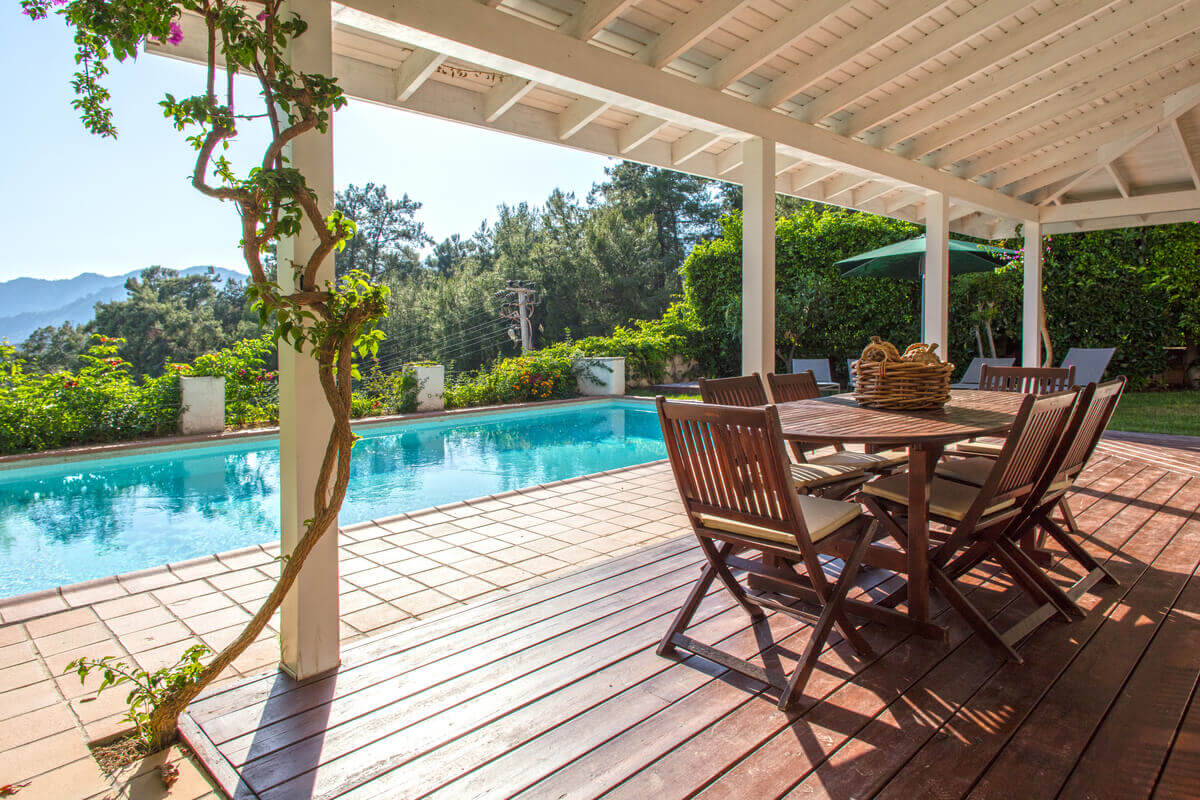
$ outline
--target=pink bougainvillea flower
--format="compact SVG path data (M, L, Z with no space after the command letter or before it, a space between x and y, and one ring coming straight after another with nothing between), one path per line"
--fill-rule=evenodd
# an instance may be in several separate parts
M256 19L261 22L266 21L269 15L269 13L265 10L256 15Z
M183 39L183 33L180 25L176 22L170 22L170 34L167 41L172 45L177 45L181 43Z

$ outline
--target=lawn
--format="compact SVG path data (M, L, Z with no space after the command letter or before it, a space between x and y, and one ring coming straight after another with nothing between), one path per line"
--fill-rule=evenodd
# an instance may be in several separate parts
M1200 436L1200 390L1126 393L1122 398L1109 427L1110 430Z

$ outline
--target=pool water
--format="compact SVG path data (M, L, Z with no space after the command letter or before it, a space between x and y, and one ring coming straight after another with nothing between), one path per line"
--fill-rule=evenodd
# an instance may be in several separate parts
M0 471L0 598L277 540L279 516L279 453L275 437L232 444L167 448L146 453ZM605 401L358 429L361 438L354 450L349 491L338 521L343 525L664 458L666 452L653 406L633 401Z

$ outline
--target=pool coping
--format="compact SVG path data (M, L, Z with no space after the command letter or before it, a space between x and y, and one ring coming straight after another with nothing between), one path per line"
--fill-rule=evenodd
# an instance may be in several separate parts
M0 472L34 466L71 463L76 461L144 454L178 446L210 446L262 439L278 436L279 426L228 430L219 433L169 436L89 445L30 453L0 456ZM493 415L512 411L616 401L635 401L641 403L653 403L653 398L629 395L608 395L475 407L352 419L352 428L366 428L423 422L438 419Z
M280 546L278 542L254 545L118 574L21 594L0 599L0 626L21 623L95 603L95 594L119 589L117 596L132 594L192 579L178 574L187 571L203 570L206 565L235 560L248 554L262 552L274 559L278 557ZM354 531L376 527L408 518L467 507L606 476L613 476L654 465L667 463L667 458L655 460L514 489L503 492L415 510L354 523L338 527L338 535L353 535ZM510 409L514 406L501 406L488 409ZM604 399L619 399L627 396L612 396ZM556 401L556 405L578 401ZM541 402L521 406L542 406ZM73 603L70 596L78 598Z

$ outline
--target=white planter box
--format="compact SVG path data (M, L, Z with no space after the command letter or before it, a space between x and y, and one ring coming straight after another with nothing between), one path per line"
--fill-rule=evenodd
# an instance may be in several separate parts
M625 394L625 359L618 357L590 357L574 359L574 364L578 377L578 390L581 395L595 396L620 395Z
M442 410L444 407L445 369L444 365L433 365L431 366L415 366L414 369L417 382L417 411L429 411Z
M180 377L181 395L181 407L180 424L181 432L186 435L191 434L218 433L223 431L225 426L225 379L221 377Z

